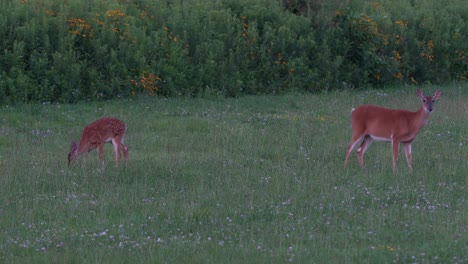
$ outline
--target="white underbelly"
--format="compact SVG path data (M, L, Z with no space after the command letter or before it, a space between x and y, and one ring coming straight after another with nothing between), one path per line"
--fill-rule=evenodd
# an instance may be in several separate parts
M391 141L391 138L382 137L378 137L373 135L370 135L373 140L378 141L382 141L386 142Z

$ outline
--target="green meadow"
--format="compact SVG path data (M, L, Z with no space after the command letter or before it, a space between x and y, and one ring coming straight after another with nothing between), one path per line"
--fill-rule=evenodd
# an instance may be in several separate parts
M420 87L427 96L440 88L444 93L435 106L428 123L420 132L413 144L414 173L410 174L402 149L396 173L393 169L390 143L373 143L365 157L365 168L361 169L354 153L347 168L343 168L345 152L351 136L350 113L352 108L364 103L415 111L421 106L414 87L398 87L382 90L353 90L305 94L246 96L238 98L160 98L141 95L124 99L101 102L83 102L76 104L23 104L1 105L0 112L0 260L4 263L347 263L461 263L468 261L467 246L466 180L468 160L468 90L465 84ZM84 125L104 116L117 116L129 125L125 142L129 149L130 159L128 167L115 168L112 145L105 146L105 169L101 168L97 151L68 168L67 157L71 140L78 140Z

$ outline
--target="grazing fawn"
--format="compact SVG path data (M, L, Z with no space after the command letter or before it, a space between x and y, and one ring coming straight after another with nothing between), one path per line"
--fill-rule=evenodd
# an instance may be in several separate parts
M362 140L361 144L357 150L357 154L360 165L364 167L364 161L363 157L365 152L373 140L391 142L393 151L393 169L396 170L400 143L403 143L407 161L411 172L413 171L412 163L411 144L417 135L420 129L424 126L428 119L430 113L433 109L434 102L441 96L442 92L439 90L435 92L434 96L424 96L420 90L417 90L417 94L422 101L422 105L419 110L415 112L400 110L388 109L372 105L362 105L352 111L351 123L352 129L352 139L347 148L346 156L344 166L346 166L350 155L356 144Z
M83 153L87 154L97 147L99 152L99 157L104 168L104 160L103 155L105 142L109 142L113 144L116 157L116 167L118 167L121 159L121 152L123 152L125 159L125 165L128 165L128 148L123 143L125 134L127 129L127 124L116 118L102 118L86 126L83 131L79 143L72 142L68 156L69 165Z

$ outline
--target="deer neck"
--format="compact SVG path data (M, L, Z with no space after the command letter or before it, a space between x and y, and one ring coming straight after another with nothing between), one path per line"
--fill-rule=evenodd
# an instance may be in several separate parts
M81 142L78 142L77 154L80 155L84 152L87 151L88 151L89 147L90 147L88 142L81 140L79 141Z
M422 127L426 124L429 117L430 112L425 109L425 108L423 104L417 112L415 112L416 119L415 122L414 122L416 126L420 128Z

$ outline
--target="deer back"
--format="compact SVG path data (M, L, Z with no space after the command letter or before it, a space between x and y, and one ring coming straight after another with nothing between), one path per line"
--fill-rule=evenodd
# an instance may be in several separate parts
M114 138L118 138L120 142L125 134L127 127L125 123L116 118L102 118L86 126L83 131L79 144L79 153L94 148L99 144L111 141Z

